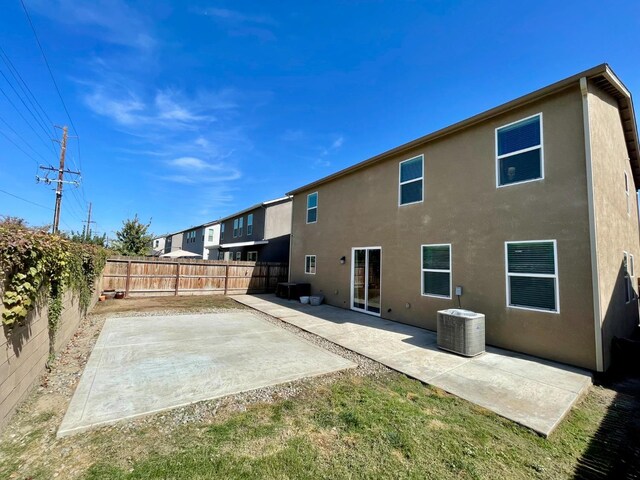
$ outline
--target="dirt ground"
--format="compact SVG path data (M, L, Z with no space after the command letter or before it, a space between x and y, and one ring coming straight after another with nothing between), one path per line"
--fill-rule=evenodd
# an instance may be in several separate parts
M171 296L149 297L142 297L117 300L109 300L97 303L91 314L123 314L131 312L160 312L164 310L176 311L177 310L183 310L187 312L212 308L215 309L226 308L241 309L247 308L237 302L230 297L222 296L209 296L195 295L193 296Z

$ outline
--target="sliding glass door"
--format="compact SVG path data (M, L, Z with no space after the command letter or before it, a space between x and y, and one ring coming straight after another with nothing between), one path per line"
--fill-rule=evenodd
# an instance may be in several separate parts
M381 306L381 247L366 247L364 248L354 248L352 252L352 289L351 308L363 312L379 315Z

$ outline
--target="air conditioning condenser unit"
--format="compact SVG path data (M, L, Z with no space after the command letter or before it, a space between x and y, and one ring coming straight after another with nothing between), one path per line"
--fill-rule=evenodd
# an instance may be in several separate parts
M469 357L478 355L485 351L485 316L482 314L462 309L439 310L437 316L437 344L439 348Z

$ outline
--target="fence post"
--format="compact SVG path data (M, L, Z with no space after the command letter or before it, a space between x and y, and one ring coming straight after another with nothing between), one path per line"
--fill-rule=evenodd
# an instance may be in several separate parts
M266 286L265 293L269 293L270 289L270 264L267 264L266 279Z
M180 271L180 267L181 265L179 261L178 261L177 265L176 274L176 280L175 287L174 296L178 296L179 291Z
M126 278L125 285L125 297L126 299L129 295L130 287L131 265L132 263L130 259L129 261L128 259L127 264Z
M225 276L224 289L224 293L225 297L227 295L228 287L229 269L229 267L228 262L225 266Z

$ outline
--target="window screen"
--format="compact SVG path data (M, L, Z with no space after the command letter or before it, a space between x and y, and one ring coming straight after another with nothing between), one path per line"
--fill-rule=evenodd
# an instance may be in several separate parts
M558 311L558 305L557 293L558 287L557 281L556 248L555 241L538 241L534 242L510 242L506 243L507 259L508 302L510 306L549 311Z

